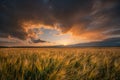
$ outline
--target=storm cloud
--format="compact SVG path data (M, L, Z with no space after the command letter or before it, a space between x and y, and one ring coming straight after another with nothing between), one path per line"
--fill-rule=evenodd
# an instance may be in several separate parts
M77 36L81 38L89 39L93 40L106 39L111 37L120 36L120 14L120 0L0 0L0 37L7 37L9 36L17 38L22 40L26 40L29 38L36 38L37 33L36 33L31 29L31 25L35 25L34 27L40 28L35 24L39 24L44 25L44 27L48 26L52 28L56 28L61 30L62 33L70 33L74 36ZM33 42L36 42L36 40L33 40ZM23 25L26 24L27 26Z
M32 42L37 43L43 43L48 42L43 40L38 39L36 39L38 40L32 39L31 38Z

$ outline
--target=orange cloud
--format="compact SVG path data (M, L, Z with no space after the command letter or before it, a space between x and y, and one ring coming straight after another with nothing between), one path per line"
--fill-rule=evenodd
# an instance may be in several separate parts
M75 25L69 30L69 34L70 33L75 37L79 39L88 40L92 41L97 40L102 40L106 38L107 36L103 34L102 35L103 30L87 30L85 24L78 24L76 25Z

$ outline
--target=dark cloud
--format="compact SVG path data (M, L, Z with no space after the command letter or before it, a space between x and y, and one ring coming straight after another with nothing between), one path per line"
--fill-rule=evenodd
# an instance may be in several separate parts
M0 46L13 46L24 45L24 42L21 40L13 38L0 38Z
M3 43L1 44L6 43L16 43L16 42L4 41L0 41L0 43Z
M120 37L115 37L117 38L112 38L106 39L100 42L96 42L96 44L94 45L99 46L120 46Z
M78 15L82 16L83 15L91 9L88 9L90 5L91 1L87 0L83 1L73 0L50 0L46 1L42 0L14 0L10 1L8 0L4 0L0 2L0 32L2 32L8 35L22 39L26 39L28 34L24 29L22 25L21 26L22 22L26 22L31 21L36 24L36 23L40 23L45 25L49 25L53 26L54 24L58 23L63 26L57 26L64 32L68 31L72 26L74 23L73 18L75 17L72 17ZM83 10L86 9L88 10Z
M24 23L32 22L32 24L40 24L53 27L53 29L56 25L63 33L70 32L74 35L82 37L86 37L88 39L103 39L110 36L111 35L115 36L116 35L120 35L119 31L115 29L118 29L120 25L119 20L120 22L120 0L0 0L0 37L5 37L9 36L21 39L21 40L25 40L29 38L34 37L38 33L34 33L34 31L31 31L27 30L26 32L26 26L21 25ZM42 41L38 39L39 40L35 40L32 42L42 42ZM113 32L109 32L112 28Z
M48 42L43 40L37 39L32 39L30 40L34 43L43 43Z
M105 47L112 46L120 46L120 37L115 37L117 38L111 38L100 41L91 42L87 43L83 43L72 45L69 46L76 47L81 47L85 46L83 47L94 46L92 47L101 46Z

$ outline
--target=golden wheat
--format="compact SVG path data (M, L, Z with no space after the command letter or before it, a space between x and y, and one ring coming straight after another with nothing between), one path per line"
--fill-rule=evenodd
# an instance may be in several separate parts
M0 80L120 80L120 48L116 48L112 47L110 48L1 48L0 51Z

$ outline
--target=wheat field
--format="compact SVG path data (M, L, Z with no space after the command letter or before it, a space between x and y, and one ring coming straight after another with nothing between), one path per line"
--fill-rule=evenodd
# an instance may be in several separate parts
M102 48L0 48L0 80L120 80L120 48L116 47L111 47L109 48L106 47Z

